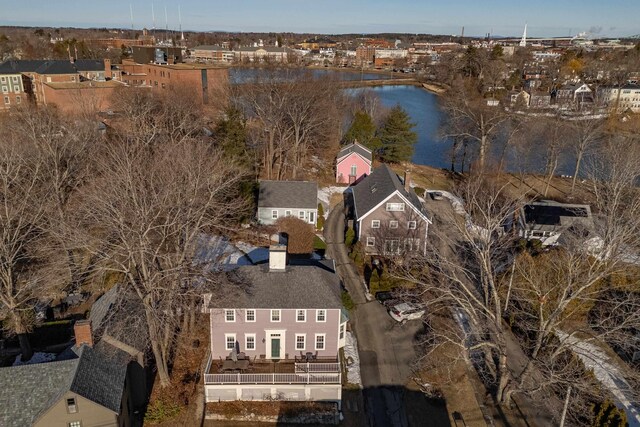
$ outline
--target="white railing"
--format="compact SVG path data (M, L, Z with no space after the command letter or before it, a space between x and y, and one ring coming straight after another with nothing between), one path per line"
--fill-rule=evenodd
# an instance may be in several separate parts
M218 374L205 374L204 379L205 385L212 384L341 384L341 373L337 373L291 373L293 374L279 373L264 374L256 373L240 373Z
M309 372L326 373L336 373L340 372L340 363L295 363L295 373L305 373Z

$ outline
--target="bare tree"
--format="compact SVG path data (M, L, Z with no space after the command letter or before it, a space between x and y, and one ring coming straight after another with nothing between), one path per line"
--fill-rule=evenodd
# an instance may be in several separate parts
M125 290L135 296L142 308L152 353L156 364L161 385L166 386L169 382L169 365L173 343L181 315L195 309L194 302L217 277L206 273L197 261L197 249L203 233L226 233L243 212L245 201L237 192L244 173L205 143L184 138L179 144L169 141L146 144L132 144L126 140L117 140L106 146L93 181L79 190L82 204L78 211L78 221L84 233L84 245L95 259L98 271L119 273L122 277Z
M571 193L573 194L584 156L589 152L602 136L602 120L598 118L584 118L577 120L571 120L568 125L569 136L575 157L574 171L571 188Z
M486 101L476 90L470 87L468 83L459 82L449 91L445 100L444 107L447 114L447 119L443 130L446 137L465 140L477 144L478 154L478 171L484 171L491 144L499 133L502 127L509 118L508 114L502 109L495 107L487 106Z
M22 145L8 138L0 146L0 231L2 235L0 243L0 318L4 321L3 326L10 332L18 335L24 361L31 358L32 352L27 335L31 330L35 320L34 307L38 300L46 298L48 291L56 281L56 277L46 277L41 267L47 257L46 230L46 211L48 195L44 189L43 170L45 166L32 151L33 147Z

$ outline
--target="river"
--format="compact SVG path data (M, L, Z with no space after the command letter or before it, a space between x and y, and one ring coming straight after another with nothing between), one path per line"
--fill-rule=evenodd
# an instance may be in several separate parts
M382 105L389 108L399 104L408 114L415 125L414 129L418 136L412 161L417 164L447 169L451 167L451 142L439 136L440 128L444 115L441 109L438 96L419 87L408 85L391 85L366 88L346 89L351 93L357 93L364 90L371 91L378 95ZM534 149L526 153L519 152L511 148L504 153L505 169L511 172L524 171L538 173L543 171L545 162L541 153ZM302 69L298 72L310 72L314 77L328 76L336 76L341 80L370 80L389 79L388 75L373 73L362 73L350 71L341 71L329 69ZM231 68L230 73L230 80L235 83L242 83L254 80L266 71L260 68ZM565 154L564 158L555 173L559 174L571 174L571 155ZM500 157L505 138L498 137L491 149L491 156L496 159ZM282 78L286 79L292 69L276 71L281 74ZM460 157L456 163L456 170L460 169ZM467 158L465 169L468 165L469 158Z

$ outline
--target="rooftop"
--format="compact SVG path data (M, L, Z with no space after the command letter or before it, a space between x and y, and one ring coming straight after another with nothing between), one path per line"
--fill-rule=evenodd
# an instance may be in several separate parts
M574 204L565 204L553 201L540 201L528 204L523 207L523 211L526 224L533 226L537 225L542 226L550 226L554 227L566 225L571 225L571 223L585 219L589 219L591 215L590 205Z
M231 272L231 280L241 285L243 291L234 299L233 308L272 308L329 309L342 307L340 289L340 280L334 269L333 260L310 261L302 265L287 265L285 271L269 271L268 265L243 266ZM230 308L228 300L222 300L213 298L209 304L209 308Z
M371 162L372 160L372 151L357 142L357 141L353 143L345 146L339 151L338 156L337 155L338 160L352 153L356 153L360 155Z
M265 180L260 182L260 186L258 198L258 207L273 208L287 208L310 209L316 209L318 201L318 191L316 182L306 181L275 181Z

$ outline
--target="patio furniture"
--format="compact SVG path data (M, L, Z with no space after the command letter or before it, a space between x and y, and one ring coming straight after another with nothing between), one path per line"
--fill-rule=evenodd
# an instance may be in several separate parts
M250 364L250 360L240 360L236 361L230 360L225 360L222 365L221 370L221 371L225 372L226 371L243 371L249 368Z

